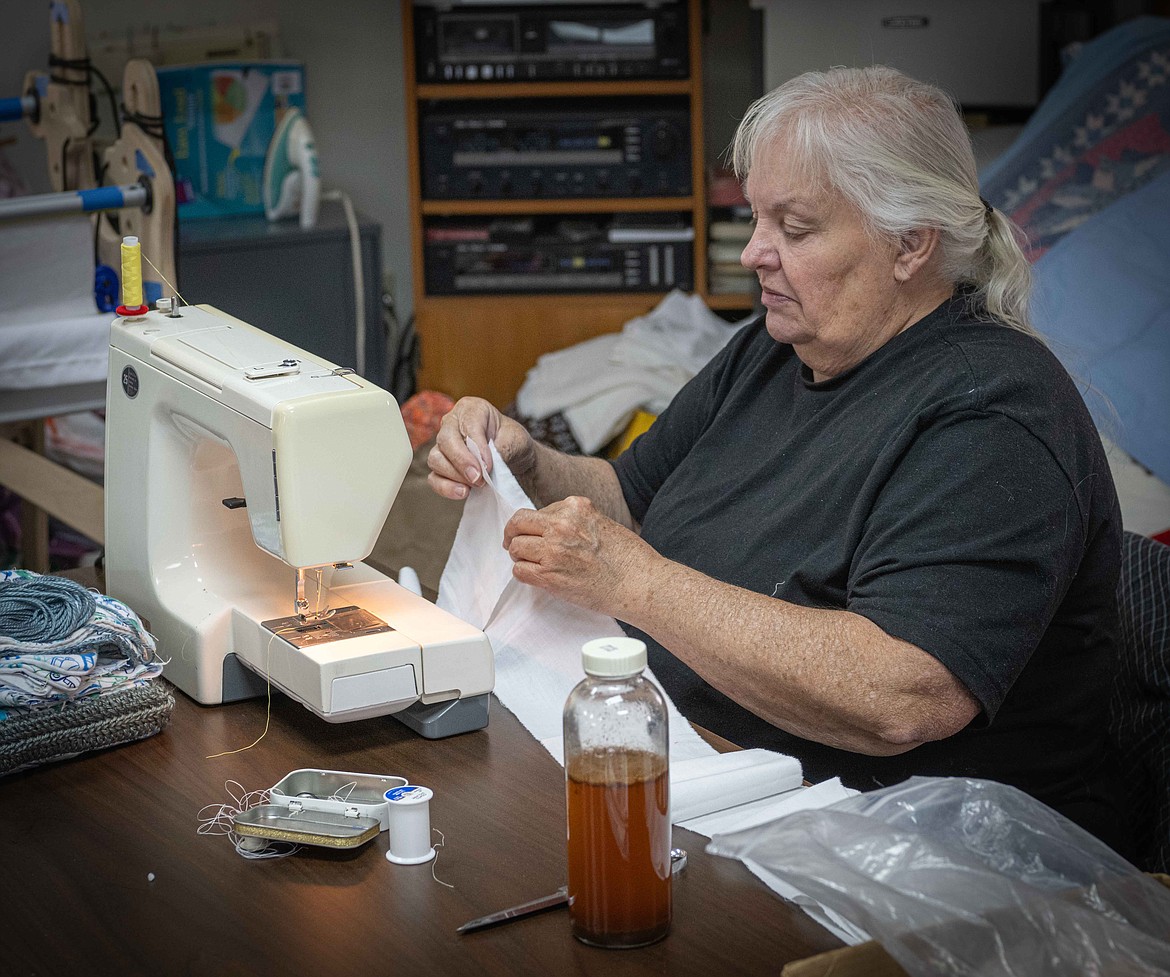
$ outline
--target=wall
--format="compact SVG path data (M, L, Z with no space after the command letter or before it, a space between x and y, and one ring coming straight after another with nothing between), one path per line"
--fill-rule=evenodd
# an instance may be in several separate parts
M800 73L840 65L886 64L940 86L964 104L987 106L1033 106L1038 101L1040 0L925 0L909 9L887 0L755 0L764 11L764 83L769 89Z
M750 103L763 94L763 47L756 39L762 36L762 13L750 8L747 0L706 0L704 8L704 130L707 165L726 164L725 156L734 136L735 129Z
M89 36L142 23L144 9L154 24L202 25L214 22L240 24L267 22L279 24L286 55L306 62L308 115L314 129L324 184L348 191L358 210L383 225L383 265L393 276L399 309L409 308L409 216L406 186L402 48L400 10L396 0L343 0L328 5L314 0L154 0L148 8L133 0L81 0ZM4 37L0 44L0 95L17 95L27 70L47 68L49 36L47 5L43 0L6 0ZM3 150L34 193L49 191L43 145L21 124L9 123L0 128L0 139L17 138ZM107 113L104 95L100 111Z

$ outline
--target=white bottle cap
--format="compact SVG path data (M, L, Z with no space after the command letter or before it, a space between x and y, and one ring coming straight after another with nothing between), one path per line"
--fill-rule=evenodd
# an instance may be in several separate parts
M585 672L591 676L609 678L620 678L633 676L644 670L647 663L646 645L640 640L624 636L596 639L587 642L582 649L582 661Z

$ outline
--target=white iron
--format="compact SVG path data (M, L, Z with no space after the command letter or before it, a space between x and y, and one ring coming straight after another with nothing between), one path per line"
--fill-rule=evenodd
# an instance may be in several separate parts
M289 108L278 125L268 149L263 174L263 201L267 218L273 221L296 216L299 212L301 228L308 229L315 226L320 202L320 182L318 158L312 131L299 109Z

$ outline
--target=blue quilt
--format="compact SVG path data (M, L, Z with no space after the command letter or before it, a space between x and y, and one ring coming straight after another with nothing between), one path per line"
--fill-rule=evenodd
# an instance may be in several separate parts
M1116 202L1061 238L1034 266L1036 282L1032 305L1033 322L1081 387L1100 430L1165 482L1170 482L1170 175L1169 171L1141 189Z
M1032 308L1033 322L1080 385L1100 430L1163 480L1170 483L1170 19L1145 17L1131 21L1087 44L1044 100L1010 149L983 173L982 194L1024 229L1037 281Z
M1037 260L1064 236L1107 206L1170 170L1170 19L1143 17L1128 22L1085 45L1038 108L1011 147L985 171L981 179L983 196L1026 231L1032 260Z

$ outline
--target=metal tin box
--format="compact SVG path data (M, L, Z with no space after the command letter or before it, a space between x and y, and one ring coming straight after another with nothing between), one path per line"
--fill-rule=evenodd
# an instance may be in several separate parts
M289 773L272 788L270 794L270 805L287 808L292 815L302 811L326 812L351 817L373 818L377 820L381 831L388 830L388 811L385 799L385 791L407 785L408 781L401 777L316 769L299 769Z
M379 820L375 817L363 817L359 815L297 809L270 804L251 808L236 815L233 819L235 831L244 838L257 838L290 843L344 849L357 848L379 835Z

